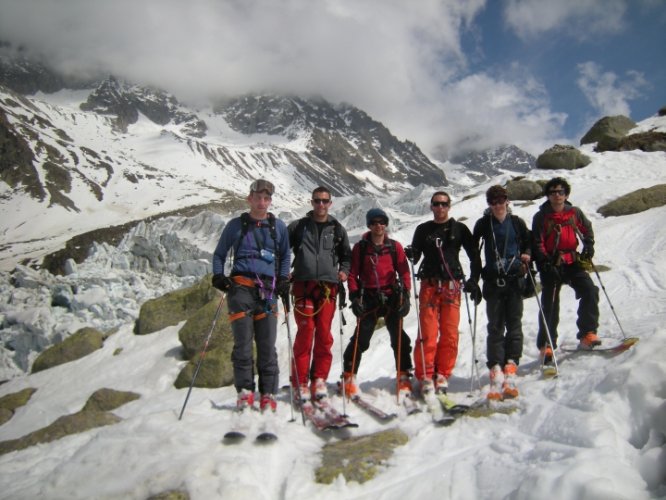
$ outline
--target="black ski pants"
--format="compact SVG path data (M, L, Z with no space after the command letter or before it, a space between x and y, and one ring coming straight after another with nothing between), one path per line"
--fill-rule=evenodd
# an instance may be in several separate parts
M343 356L343 368L345 372L357 373L363 353L368 349L379 318L383 316L390 337L396 365L396 370L407 371L412 369L411 353L412 349L410 338L401 327L402 320L389 297L384 304L379 299L376 294L363 294L364 313L358 320L356 332L351 338ZM398 349L398 342L400 338L400 349ZM398 359L398 350L400 350L400 356Z
M483 294L485 300L488 320L487 330L488 334L486 341L487 353L487 367L492 368L495 364L503 368L509 359L514 361L518 365L522 355L523 345L522 317L523 313L523 304L522 289L517 279L507 279L504 286L500 287L493 281L484 281Z
M574 289L576 298L579 302L577 313L577 326L578 330L577 337L579 339L589 332L597 332L599 319L599 289L594 284L588 273L575 263L570 265L563 265L559 267L559 276L541 272L542 289L541 298L544 315L547 321L554 348L557 348L559 317L559 311L560 301L559 297L562 284L567 284ZM548 344L548 339L541 315L539 315L539 329L537 337L537 345L539 349Z

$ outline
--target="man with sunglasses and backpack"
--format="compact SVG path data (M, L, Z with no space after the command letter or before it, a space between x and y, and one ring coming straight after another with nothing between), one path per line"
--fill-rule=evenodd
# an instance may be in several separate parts
M590 350L602 343L597 334L599 315L598 303L599 299L599 291L593 282L581 261L590 261L594 255L594 235L591 222L578 207L573 206L568 200L572 186L563 178L557 177L548 181L544 187L544 193L547 198L532 219L532 233L534 245L533 256L541 277L542 286L541 301L544 315L548 324L547 331L540 315L537 343L543 365L552 363L553 349L557 349L559 314L559 295L562 284L566 284L572 287L579 302L577 317L579 348ZM582 253L577 253L579 238L582 242ZM548 332L553 342L549 344Z
M336 309L336 299L339 289L347 279L351 263L351 251L347 232L337 220L328 213L332 203L332 196L328 188L320 186L313 190L311 201L312 210L304 217L288 225L290 245L294 253L292 294L294 298L294 313L297 331L293 347L292 385L300 402L328 397L327 380L331 368L333 339L331 325Z
M277 299L288 300L289 287L288 276L290 261L289 241L286 224L268 211L274 192L274 185L267 180L259 179L251 184L247 199L249 211L229 221L223 230L213 255L213 272L212 283L214 287L227 294L227 304L234 341L232 356L235 387L238 393L237 408L241 411L254 405L255 384L254 377L253 342L256 343L258 380L261 411L275 411L279 379L279 372L276 347L277 327ZM233 258L230 275L225 275L225 264L228 258Z
M444 395L448 388L448 381L454 368L458 352L460 309L464 274L458 255L463 247L472 265L480 267L478 250L475 246L471 232L466 225L449 216L452 200L447 192L437 191L431 196L430 207L434 219L418 225L413 236L412 244L405 249L406 256L415 264L423 257L417 276L420 281L419 304L419 316L421 337L414 349L414 360L415 374L421 385L421 391L424 395L434 392ZM464 284L464 292L469 294L477 304L481 299L481 293L475 281L471 279Z

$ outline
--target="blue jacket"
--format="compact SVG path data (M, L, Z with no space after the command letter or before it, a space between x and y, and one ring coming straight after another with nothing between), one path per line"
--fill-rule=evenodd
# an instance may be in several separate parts
M240 274L273 277L275 273L275 264L274 260L278 255L280 266L277 277L288 277L291 257L288 232L285 223L279 219L275 218L275 227L277 239L277 248L271 236L270 226L268 218L261 221L252 221L245 236L240 240L242 229L242 224L240 216L230 220L223 230L213 255L213 274L225 274L225 264L230 250L234 250L232 271L228 275Z

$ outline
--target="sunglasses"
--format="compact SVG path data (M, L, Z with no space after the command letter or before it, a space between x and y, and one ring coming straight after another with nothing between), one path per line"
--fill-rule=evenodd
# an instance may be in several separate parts
M446 201L435 201L431 202L431 204L432 207L448 207L450 206L450 202Z
M370 222L370 226L379 225L386 225L386 222L382 220L374 220Z
M492 206L505 204L504 203L508 200L507 199L506 197L500 197L502 198L497 198L489 201L488 204Z
M326 205L330 203L331 200L329 199L324 199L316 198L311 201L315 204L322 204Z
M565 190L563 189L554 189L556 190L552 190L548 191L548 195L558 195L562 196L565 195Z

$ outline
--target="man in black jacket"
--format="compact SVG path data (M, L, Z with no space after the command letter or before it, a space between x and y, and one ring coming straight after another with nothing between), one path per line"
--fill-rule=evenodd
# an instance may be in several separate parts
M347 233L338 221L328 213L332 203L331 192L325 187L320 186L313 190L311 202L312 208L305 217L291 223L288 228L290 244L294 252L294 265L292 273L294 304L294 314L297 326L297 332L293 347L294 361L292 380L301 401L308 400L312 397L319 399L327 396L327 380L332 362L333 337L331 333L331 325L336 309L336 296L340 285L347 280L351 262L351 251Z

